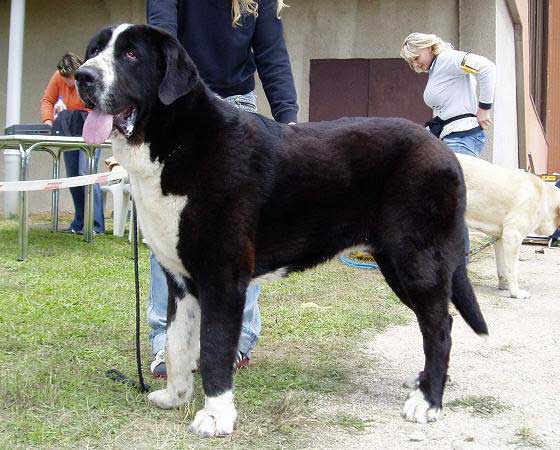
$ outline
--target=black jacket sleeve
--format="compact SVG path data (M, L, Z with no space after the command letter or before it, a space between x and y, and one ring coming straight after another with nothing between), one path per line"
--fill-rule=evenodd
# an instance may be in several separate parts
M177 37L178 17L178 9L177 0L146 0L146 19L148 24L159 27L167 31L175 37Z
M285 123L297 121L298 104L296 91L289 58L283 34L283 28L281 20L276 15L276 0L260 0L259 5L259 14L256 20L255 30L252 41L252 46L258 73L263 85L266 96L271 107L272 115L276 121Z

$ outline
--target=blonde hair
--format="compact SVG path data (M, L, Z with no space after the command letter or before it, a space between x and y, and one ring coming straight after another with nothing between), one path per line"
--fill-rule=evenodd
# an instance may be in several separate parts
M436 56L445 51L454 47L435 34L428 34L416 32L410 34L404 41L399 55L409 64L412 70L419 71L413 67L413 60L419 55L419 51L425 48L430 48L434 56Z
M236 27L240 25L241 18L243 14L249 14L254 16L255 18L258 17L258 4L257 0L232 0L232 26ZM289 6L284 3L283 0L277 0L276 11L278 19L280 17L280 13L283 8Z

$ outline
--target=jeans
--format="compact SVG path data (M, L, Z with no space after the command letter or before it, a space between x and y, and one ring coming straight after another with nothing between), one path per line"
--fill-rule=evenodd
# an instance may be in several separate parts
M165 348L167 317L168 289L165 274L153 254L150 254L150 270L151 274L149 291L147 316L150 329L149 336L154 355L161 350ZM256 345L261 329L260 313L258 303L258 299L260 292L260 284L253 283L248 286L246 293L245 306L243 313L241 333L238 344L238 350L244 354L250 356L250 352ZM223 100L245 111L257 112L255 92L251 92L244 95L240 95L224 98Z
M86 153L81 150L68 151L63 152L63 156L68 177L87 175L88 167L88 163ZM74 206L74 218L69 227L76 231L82 231L84 223L85 186L69 187ZM93 184L93 197L94 221L93 228L96 233L104 233L105 229L102 193L99 184ZM98 164L101 153L101 149L96 149L94 164L94 172L97 172Z
M454 136L444 137L442 140L453 152L472 156L479 157L487 140L486 135L482 129L479 132L465 136ZM465 228L465 255L466 265L469 261L470 243L468 228Z
M485 132L481 130L476 133L465 136L446 136L442 139L444 143L448 145L453 152L479 157L487 140Z

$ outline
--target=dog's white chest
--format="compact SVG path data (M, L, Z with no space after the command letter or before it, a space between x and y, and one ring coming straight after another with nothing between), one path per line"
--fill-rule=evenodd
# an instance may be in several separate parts
M179 222L180 215L187 203L187 196L163 195L161 188L161 174L164 166L158 162L152 162L149 157L149 150L146 146L134 147L123 145L113 138L113 150L116 158L128 172L131 186L132 195L137 207L139 224L143 235L159 262L169 271L175 274L189 276L177 253Z

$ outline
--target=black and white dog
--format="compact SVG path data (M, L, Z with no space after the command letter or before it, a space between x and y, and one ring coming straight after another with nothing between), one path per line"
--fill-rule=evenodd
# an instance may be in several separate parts
M451 345L451 318L447 310L450 298L475 333L486 334L487 329L465 270L463 248L465 189L462 173L454 154L422 128L402 119L356 118L289 126L237 109L216 97L202 82L191 59L173 37L153 27L127 24L101 30L88 44L85 64L76 72L78 90L87 107L93 108L84 127L84 139L94 144L111 137L115 156L128 172L142 231L157 259L167 271L169 298L166 360L168 373L167 388L151 393L148 400L163 408L173 408L189 400L193 392L192 366L198 357L206 399L204 408L197 413L190 429L203 436L231 434L237 417L233 395L233 366L247 287L252 281L303 270L323 262L349 247L364 246L373 252L385 279L401 300L416 313L423 338L425 365L402 411L407 420L423 422L436 420L440 413Z

